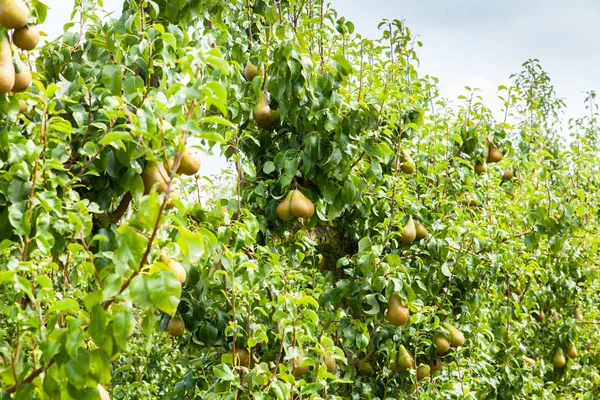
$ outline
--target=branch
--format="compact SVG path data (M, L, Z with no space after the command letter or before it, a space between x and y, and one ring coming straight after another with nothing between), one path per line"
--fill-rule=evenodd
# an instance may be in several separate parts
M19 387L23 384L29 384L41 374L54 364L55 361L56 360L52 359L46 367L41 367L35 370L21 382L14 385L4 390L4 392L8 393L9 394L15 393Z

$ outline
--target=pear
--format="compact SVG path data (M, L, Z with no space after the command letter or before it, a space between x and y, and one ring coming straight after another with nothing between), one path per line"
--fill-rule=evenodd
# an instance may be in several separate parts
M514 189L514 188L511 187L508 191L507 193L513 200L516 197L516 193Z
M291 202L293 194L293 191L289 191L285 198L281 201L277 207L277 211L276 212L278 217L284 221L288 221L294 218L294 216L291 211Z
M425 238L426 236L427 238L428 233L427 229L420 223L418 222L415 223L416 229L416 240L420 240Z
M308 365L304 366L302 366L304 359L301 357L293 360L292 369L292 375L297 378L302 376L306 374L309 370L309 366Z
M439 356L443 356L444 355L449 351L450 347L450 342L444 335L440 333L436 333L433 340L434 346L436 347L436 351Z
M415 171L415 165L413 160L409 153L404 150L402 150L401 155L402 153L401 162L402 160L401 169L402 171L407 174L413 174Z
M430 370L432 373L437 371L441 369L443 365L441 359L437 358L436 359L429 362Z
M486 164L479 161L478 161L475 166L474 169L476 174L481 175L486 173L487 171L487 166Z
M389 298L387 313L386 318L388 322L395 326L401 326L405 324L409 321L410 315L409 309L406 306L398 294L394 293Z
M412 243L415 239L417 235L416 228L414 221L410 215L409 218L407 222L404 226L402 232L402 237L401 239L404 244L408 244Z
M451 346L456 348L464 345L465 339L464 334L459 330L450 324L448 323L442 323L443 327L447 329L450 333L450 342Z
M23 50L28 51L34 50L37 46L39 42L40 38L40 33L36 25L27 25L14 31L12 37L13 43L19 48Z
M249 357L249 353L247 349L245 348L236 348L235 355L236 360L234 360L236 365L243 366L248 366Z
M325 357L325 364L329 373L334 373L337 367L337 365L335 359L334 359L332 354L327 354Z
M25 100L20 99L19 102L19 111L20 113L24 113L28 110L28 106Z
M21 62L18 58L14 58L13 62L15 71L15 81L13 86L12 91L16 93L25 91L31 86L32 82L32 76L31 72L28 67Z
M422 364L418 366L416 373L417 381L421 381L421 380L430 376L431 369L430 365Z
M157 185L157 192L162 193L166 192L168 188L168 182L169 176L167 172L164 167L163 163L152 161L148 161L145 166L143 170L141 175L143 180L146 194L150 193L151 190L156 183Z
M292 215L298 218L309 218L313 215L315 210L314 205L311 200L306 197L301 191L296 189L292 191L292 195L289 206Z
M577 321L581 321L580 322L584 320L583 314L581 312L577 307L574 312L574 317Z
M259 75L259 72L257 67L250 62L248 62L244 70L244 76L247 81L252 82L255 77Z
M504 172L502 179L504 181L508 181L514 178L514 173L512 170L508 169Z
M536 317L537 322L543 322L545 318L545 314L544 310L540 310Z
M15 83L15 70L12 57L12 52L9 40L7 35L0 33L2 36L0 39L0 94L8 94L12 90Z
M553 358L553 364L555 368L563 368L566 364L566 360L564 356L562 348L558 348L555 353L555 354Z
M502 160L503 159L503 155L501 151L492 143L490 143L489 146L488 151L487 162L490 163L496 163Z
M533 359L526 356L523 356L523 361L530 366L534 366L536 365L536 361Z
M185 329L185 324L181 316L178 313L173 316L170 319L166 329L169 334L174 337L177 337L182 335Z
M109 394L104 387L100 384L98 384L97 389L99 393L100 397L100 400L110 400L110 396Z
M274 127L279 120L280 115L279 111L275 111L271 110L266 94L264 92L260 92L258 100L253 111L253 117L257 126L262 129L270 129Z
M321 256L321 259L319 264L319 268L321 271L325 271L329 269L329 264L327 260L324 256Z
M201 161L199 153L191 152L186 149L183 154L181 160L177 173L180 174L191 176L195 175L200 169L201 165Z
M30 16L30 11L24 1L20 0L0 0L0 25L8 29L14 29L23 27L27 22Z
M571 344L568 348L566 352L567 356L572 359L574 359L578 357L578 353L576 348L574 344Z
M405 371L406 371L413 368L414 366L414 361L412 357L405 347L403 346L405 345L400 345L396 364L398 369Z
M170 257L162 256L162 260L163 262L171 272L173 272L178 279L182 284L184 283L187 277L187 272L184 266L180 263L169 258Z
M465 196L466 201L469 206L473 206L474 207L478 205L479 203L477 196L473 193L466 193Z

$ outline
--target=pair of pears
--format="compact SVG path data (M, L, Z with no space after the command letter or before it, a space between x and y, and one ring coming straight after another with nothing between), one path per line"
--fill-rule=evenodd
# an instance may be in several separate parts
M31 86L32 80L32 74L28 67L22 63L18 57L13 57L10 42L6 34L2 34L0 41L0 94L7 94L11 92L20 92L24 91Z
M420 240L424 238L428 235L427 229L420 223L413 220L412 216L410 216L407 222L403 227L402 233L402 237L401 239L404 244L409 244L416 240Z
M142 172L142 177L144 184L146 194L150 193L151 189L157 184L157 192L164 193L168 190L169 175L169 171L173 166L173 160L170 160L164 163L153 161L147 162ZM186 150L182 156L181 161L176 173L190 176L194 175L200 170L201 162L199 155Z
M300 190L294 189L289 192L283 200L278 205L276 213L279 218L285 221L291 220L295 217L300 218L309 218L313 216L315 210L314 205L311 200L306 197Z
M458 348L464 345L465 339L464 334L459 330L450 324L446 322L441 325L450 333L449 338L443 334L439 332L435 334L433 342L435 347L436 347L436 351L439 356L445 355L449 351L450 347Z

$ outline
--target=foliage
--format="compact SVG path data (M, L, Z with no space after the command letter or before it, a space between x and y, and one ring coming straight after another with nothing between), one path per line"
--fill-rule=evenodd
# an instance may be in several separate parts
M455 108L438 95L436 78L417 74L419 43L403 20L382 21L380 40L365 39L323 2L288 0L127 1L118 19L98 17L95 0L77 0L72 18L80 24L36 53L34 88L18 97L0 97L0 281L2 285L1 383L6 395L21 398L99 399L98 383L109 389L113 398L283 399L288 398L440 399L457 398L597 398L599 390L598 300L598 111L593 91L586 100L590 115L570 122L569 140L562 135L560 120L564 106L537 60L527 61L511 87L499 87L506 118L497 122L471 87ZM186 146L217 147L237 167L233 192L209 189L215 198L199 202L198 181L175 174ZM431 379L416 381L416 368L397 372L396 357L403 345L418 364L437 360L434 334L448 335L444 321L462 330L466 345L451 350ZM312 218L284 222L276 216L277 205L291 189L300 189L316 206ZM148 163L172 160L166 194L147 190L140 175ZM273 129L258 129L253 119L254 106L263 90L281 117ZM397 328L385 319L388 298L397 293L410 310L410 322ZM500 148L505 158L482 175L474 173L475 163L485 161L490 143ZM406 245L402 229L410 217L426 227L430 235ZM576 344L580 354L563 368L552 367L554 352ZM183 286L161 259L162 254L181 261L189 272ZM172 339L164 331L175 313L182 315L187 332ZM248 83L242 72L250 60L261 74ZM18 99L26 100L30 110L19 114ZM338 368L328 371L325 361L333 357ZM506 169L515 171L514 179L501 179ZM414 175L402 171L405 163L415 167ZM168 194L175 189L181 194L174 201ZM585 321L574 318L580 309Z

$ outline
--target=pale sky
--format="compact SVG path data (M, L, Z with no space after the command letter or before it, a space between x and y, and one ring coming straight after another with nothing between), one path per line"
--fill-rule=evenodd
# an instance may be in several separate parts
M565 99L568 107L566 117L581 116L585 111L583 104L583 91L600 90L600 76L597 69L600 64L600 52L595 50L600 33L600 0L455 0L421 0L417 1L385 0L329 0L339 14L354 23L356 32L371 38L380 37L376 27L382 19L403 19L425 45L417 51L421 62L420 73L439 77L441 95L452 100L465 93L464 86L479 87L487 104L498 116L501 105L496 96L497 87L501 84L510 84L509 75L521 71L521 64L530 58L538 58L550 76L559 96ZM43 29L51 39L59 36L70 15L73 2L62 0L45 0L51 9ZM206 157L202 170L206 175L218 174L226 164L220 157ZM105 10L120 13L123 0L104 0Z

